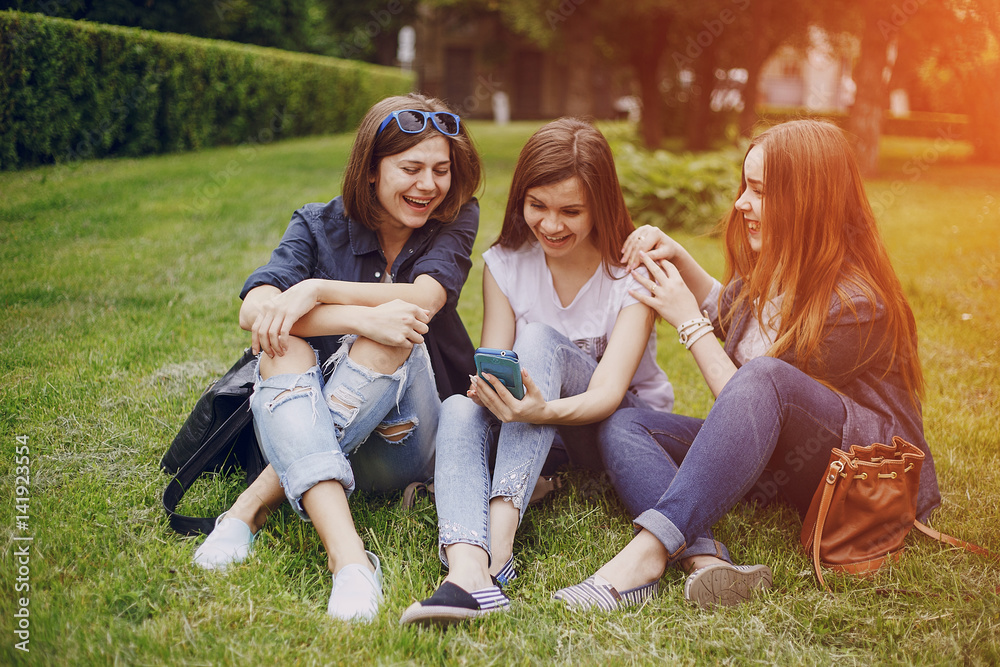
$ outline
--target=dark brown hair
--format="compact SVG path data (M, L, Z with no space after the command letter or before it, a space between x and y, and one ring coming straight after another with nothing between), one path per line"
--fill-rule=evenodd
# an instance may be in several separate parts
M808 120L788 122L768 129L753 140L748 151L759 145L763 151L763 188L761 218L761 252L750 250L743 213L734 207L725 222L726 283L741 277L744 283L733 304L749 304L762 326L763 304L781 293L780 322L777 338L767 355L777 357L792 348L803 365L814 362L821 345L831 297L835 293L846 311L856 310L843 286L850 285L871 303L885 308L885 338L876 344L873 356L886 355L889 368L898 367L907 388L917 396L922 395L923 379L918 355L915 320L890 261L867 196L854 154L840 129L829 123ZM747 189L745 174L741 175L740 196Z
M591 238L602 256L602 263L610 276L610 267L621 265L621 249L627 237L634 229L618 180L612 152L603 134L587 122L573 118L562 118L547 124L534 133L520 153L514 172L502 228L495 245L513 249L519 248L533 236L524 218L524 202L528 189L559 183L574 176L578 177L584 190L592 224Z
M361 121L343 177L342 198L346 214L371 229L378 229L382 209L371 182L383 158L404 152L431 136L443 136L449 141L451 165L451 186L443 201L432 214L430 218L446 222L454 220L463 204L467 202L480 187L482 178L481 162L464 122L460 123L459 133L453 137L441 134L429 119L423 132L412 134L402 132L395 122L389 122L379 135L378 129L382 122L395 111L409 109L431 112L453 112L442 101L413 93L408 95L387 98L375 104Z

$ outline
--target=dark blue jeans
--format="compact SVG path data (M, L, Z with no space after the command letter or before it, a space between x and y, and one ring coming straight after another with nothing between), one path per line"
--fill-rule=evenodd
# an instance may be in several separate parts
M765 504L778 498L785 499L804 515L827 466L831 449L842 445L846 411L839 395L788 363L769 357L759 357L742 366L725 386L705 420L646 409L621 409L601 425L599 440L603 460L619 496L636 518L635 524L650 531L665 545L671 560L701 554L719 555L729 561L724 548L713 540L709 529L743 498Z

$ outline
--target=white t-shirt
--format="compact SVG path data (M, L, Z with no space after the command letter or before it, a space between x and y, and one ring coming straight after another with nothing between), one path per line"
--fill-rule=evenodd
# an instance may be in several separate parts
M513 310L516 322L516 330L531 322L541 322L560 332L598 362L602 358L620 311L639 302L628 294L629 289L645 289L621 267L611 268L615 279L609 278L602 264L583 286L569 305L564 307L559 300L543 251L537 243L530 241L516 251L494 245L483 254L484 261ZM651 407L668 413L672 409L674 400L672 386L657 362L655 330L650 336L629 388Z

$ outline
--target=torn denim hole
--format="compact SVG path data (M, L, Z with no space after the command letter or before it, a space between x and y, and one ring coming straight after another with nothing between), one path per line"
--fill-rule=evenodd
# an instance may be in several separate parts
M396 445L402 445L416 429L419 424L419 420L415 417L410 419L402 419L392 422L383 422L376 427L376 431L386 442Z
M395 372L390 375L379 373L354 361L348 356L354 341L358 338L355 334L344 335L340 340L341 345L335 353L331 355L323 365L323 371L329 371L331 377L341 362L345 359L350 368L354 370L370 382L382 377L388 378L397 383L397 389L395 403L398 412L399 404L405 390L410 364L413 357L413 350L407 359ZM430 363L428 356L424 355L427 360L428 368Z
M282 391L280 387L268 386L264 383L261 387L276 390L280 390L270 401L265 402L265 407L269 413L273 414L275 409L289 401L308 396L311 401L313 426L317 418L317 392L313 386L298 384L299 379L303 377L301 375L296 378L294 386L287 388Z
M340 419L335 421L337 424L337 435L338 439L342 438L343 430L350 425L358 413L360 405L365 401L364 396L343 385L334 388L327 402L329 407Z
M519 510L523 509L524 501L529 481L528 470L531 463L525 463L504 474L504 475L495 481L492 497L503 497L505 501L510 502Z

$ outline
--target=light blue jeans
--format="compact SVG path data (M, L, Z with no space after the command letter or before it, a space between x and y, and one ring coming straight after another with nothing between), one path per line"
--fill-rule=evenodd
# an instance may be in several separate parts
M326 363L334 369L326 382L318 364L301 374L278 374L262 380L258 368L251 404L257 436L266 457L275 470L291 506L304 520L308 517L301 503L302 495L320 481L339 480L349 496L356 488L381 492L401 489L411 482L429 480L434 471L434 440L441 405L428 353L424 344L414 346L406 362L391 375L377 373L356 363L347 356L356 336L345 336L341 346ZM376 429L412 424L412 426L387 440Z
M437 437L437 462L435 468L435 496L439 519L439 551L442 562L448 566L443 547L456 543L474 544L490 554L489 503L494 498L501 497L513 503L522 518L557 430L565 442L571 462L578 467L600 467L596 426L555 426L513 422L500 425L494 472L491 480L489 458L492 435L500 421L487 409L480 407L464 395L454 395L443 401ZM527 371L547 401L584 393L598 363L559 332L542 323L531 323L520 331L514 346L522 367ZM646 403L628 391L621 406L644 407Z

